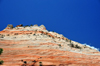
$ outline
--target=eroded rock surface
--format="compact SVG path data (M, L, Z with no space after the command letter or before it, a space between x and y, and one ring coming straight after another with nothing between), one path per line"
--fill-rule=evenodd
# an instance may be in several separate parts
M8 24L6 28L4 29L13 29L13 25L12 24Z
M0 56L0 59L3 60L4 60L4 64L0 66L31 66L39 66L40 64L45 65L50 65L61 66L59 65L68 66L99 66L100 64L100 52L85 45L83 45L77 42L70 40L62 35L55 32L51 32L47 30L43 25L41 26L33 25L35 26L21 27L23 26L16 27L12 29L8 29L1 31L0 32L0 48L3 48L4 51L3 52ZM4 36L3 38L1 37ZM43 29L44 27L45 29Z

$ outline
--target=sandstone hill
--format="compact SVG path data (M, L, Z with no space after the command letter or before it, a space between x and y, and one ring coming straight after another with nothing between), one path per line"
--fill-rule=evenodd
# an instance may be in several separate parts
M0 48L3 48L4 51L3 52L1 56L0 54L0 59L4 61L3 65L0 66L37 66L41 65L50 66L100 66L100 52L97 50L85 45L83 45L79 43L69 39L65 37L61 34L58 34L58 33L46 30L46 27L43 25L40 26L36 25L32 26L34 25L28 26L18 25L15 27L12 26L14 25L9 24L4 30L0 31Z

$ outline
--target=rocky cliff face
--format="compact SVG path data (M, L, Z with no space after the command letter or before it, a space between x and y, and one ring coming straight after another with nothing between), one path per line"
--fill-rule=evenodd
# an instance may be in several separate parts
M13 25L8 25L7 28L2 31L0 31L0 48L3 48L4 50L2 54L1 56L0 54L0 59L3 60L4 60L4 62L3 66L26 66L24 65L30 66L49 65L61 66L59 65L67 66L99 66L100 64L100 52L85 45L83 45L77 42L70 40L62 35L55 32L49 31L45 29L47 28L43 25L39 26L38 25L30 26L26 26L18 25L17 27L13 27Z

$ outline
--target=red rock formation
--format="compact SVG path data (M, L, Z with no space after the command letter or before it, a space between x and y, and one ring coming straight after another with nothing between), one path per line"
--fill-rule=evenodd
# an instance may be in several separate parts
M24 25L21 24L19 25L15 26L17 27L22 27Z
M12 29L13 27L13 25L12 24L8 24L6 28L4 29Z
M60 50L61 49L65 46L63 44L60 46L62 47L58 47L58 44L56 40L57 39L65 41L66 40L70 40L64 37L59 37L55 36L51 33L49 32L41 31L42 29L39 31L32 30L28 31L15 30L11 29L9 30L0 31L1 36L2 35L5 35L4 38L0 38L0 48L3 48L4 51L3 52L1 56L0 54L0 59L4 61L4 64L0 66L26 66L24 65L29 66L39 66L40 64L44 65L59 66L63 65L61 66L99 66L100 64L100 52L88 52L90 51L80 53L76 53L76 52ZM43 34L44 37L41 38L42 35L38 35L40 34ZM34 38L32 37L36 37L37 40L33 40ZM68 43L69 45L69 42L65 42L65 43L66 44ZM77 49L75 48L71 48L75 50ZM39 41L38 38L38 37L40 37ZM25 38L26 35L26 39L22 39ZM55 40L55 42L52 42L53 41ZM46 39L44 38L47 37ZM55 47L57 48L52 48ZM61 42L59 43L61 44ZM63 43L64 43L63 41L62 43ZM35 34L37 35L34 35ZM31 39L28 39L29 38ZM51 43L50 41L51 40ZM85 54L86 53L88 54Z

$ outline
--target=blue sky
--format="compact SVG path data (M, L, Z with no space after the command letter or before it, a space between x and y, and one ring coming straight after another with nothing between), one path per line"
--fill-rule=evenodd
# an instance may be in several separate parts
M97 47L95 48L100 48L100 16L100 0L0 0L0 31L4 29L7 25L8 24L13 24L15 26L21 24L26 25L37 24L39 25L44 24L46 26L47 30L55 31L56 32L62 34L66 37L72 40L82 43L86 43L90 45Z

